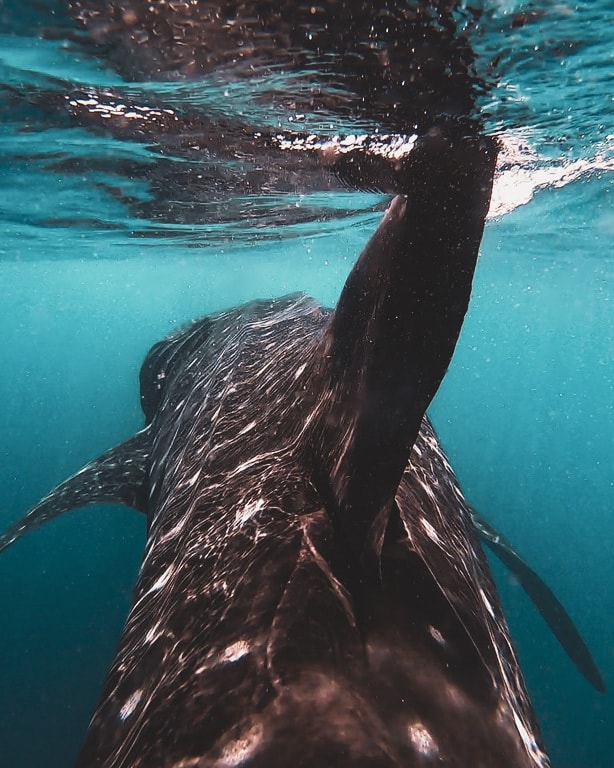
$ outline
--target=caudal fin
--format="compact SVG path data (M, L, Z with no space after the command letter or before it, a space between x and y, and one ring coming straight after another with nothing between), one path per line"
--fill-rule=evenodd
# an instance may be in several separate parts
M330 390L323 403L314 449L321 468L321 491L327 494L337 509L336 519L341 537L358 557L375 547L385 528L384 519L396 493L424 415L449 365L469 302L472 280L489 203L497 152L496 141L479 135L457 135L440 129L418 140L397 181L401 195L396 197L350 273L325 333L323 357L329 366Z

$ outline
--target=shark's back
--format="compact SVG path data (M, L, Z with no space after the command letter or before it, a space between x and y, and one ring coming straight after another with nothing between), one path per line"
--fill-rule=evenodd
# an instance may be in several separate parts
M255 302L193 326L155 351L161 365L150 365L149 373L163 383L153 423L155 435L150 473L149 537L132 610L87 739L79 765L336 766L527 766L539 764L539 749L532 760L513 718L520 717L530 733L535 724L521 682L504 676L517 665L465 501L426 421L396 495L395 509L387 523L375 571L366 565L358 578L353 557L336 530L328 489L318 481L317 435L323 397L313 381L326 378L325 333L331 313L301 295L269 302ZM181 366L176 370L170 362L182 350Z
M424 414L445 373L466 311L494 173L496 145L482 135L441 128L418 140L403 170L404 194L397 195L351 271L334 312L301 295L253 303L196 322L153 347L141 370L141 398L146 424L141 432L98 458L53 491L0 538L0 550L37 525L75 506L111 499L133 506L148 515L148 536L133 605L78 762L80 767L143 768L150 766L409 766L441 765L447 768L544 768L549 765L477 535L476 524Z

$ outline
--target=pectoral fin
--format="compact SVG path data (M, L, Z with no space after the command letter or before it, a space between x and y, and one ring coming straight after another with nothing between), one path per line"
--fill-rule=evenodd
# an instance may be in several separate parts
M501 561L514 575L534 604L569 657L588 682L598 691L605 692L605 684L590 651L566 610L551 590L534 570L525 562L505 539L494 528L472 511L472 520L481 538Z
M59 485L0 536L0 552L34 528L73 509L96 503L112 503L124 505L145 513L146 497L146 488L151 452L151 435L148 427L124 442L107 451Z

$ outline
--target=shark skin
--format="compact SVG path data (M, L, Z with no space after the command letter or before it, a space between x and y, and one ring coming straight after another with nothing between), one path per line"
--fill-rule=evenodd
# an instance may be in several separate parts
M479 135L449 135L435 131L419 140L404 171L403 187L353 268L333 313L303 295L252 303L197 322L152 348L140 375L146 428L55 490L55 504L43 501L1 541L5 546L34 525L72 506L110 499L147 513L147 543L131 610L77 764L81 767L200 766L420 766L525 768L549 764L474 521L425 413L448 367L466 312L494 174L496 143Z

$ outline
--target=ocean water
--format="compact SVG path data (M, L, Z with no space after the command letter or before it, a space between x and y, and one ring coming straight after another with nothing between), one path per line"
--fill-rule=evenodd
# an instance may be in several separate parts
M41 3L0 0L0 527L4 528L64 477L141 426L137 372L150 345L187 320L247 300L302 290L333 306L352 263L378 222L387 198L375 192L331 185L304 169L264 182L247 150L213 161L194 118L160 138L109 117L103 131L99 105L125 103L135 113L159 108L229 122L235 119L285 131L351 132L365 127L365 116L306 109L299 99L303 86L276 69L249 80L226 72L148 76L122 65L105 44L94 46L60 0ZM501 137L502 153L469 312L455 357L430 413L470 502L496 525L559 595L588 643L610 689L600 696L580 677L516 583L494 562L493 568L554 768L611 768L614 752L614 179L614 49L610 43L614 9L611 1L524 3L502 0L487 3L473 44L480 60L496 67L496 81L479 101L487 130ZM0 766L65 768L75 759L127 613L144 542L144 520L135 512L113 507L94 507L74 512L30 534L0 555Z

